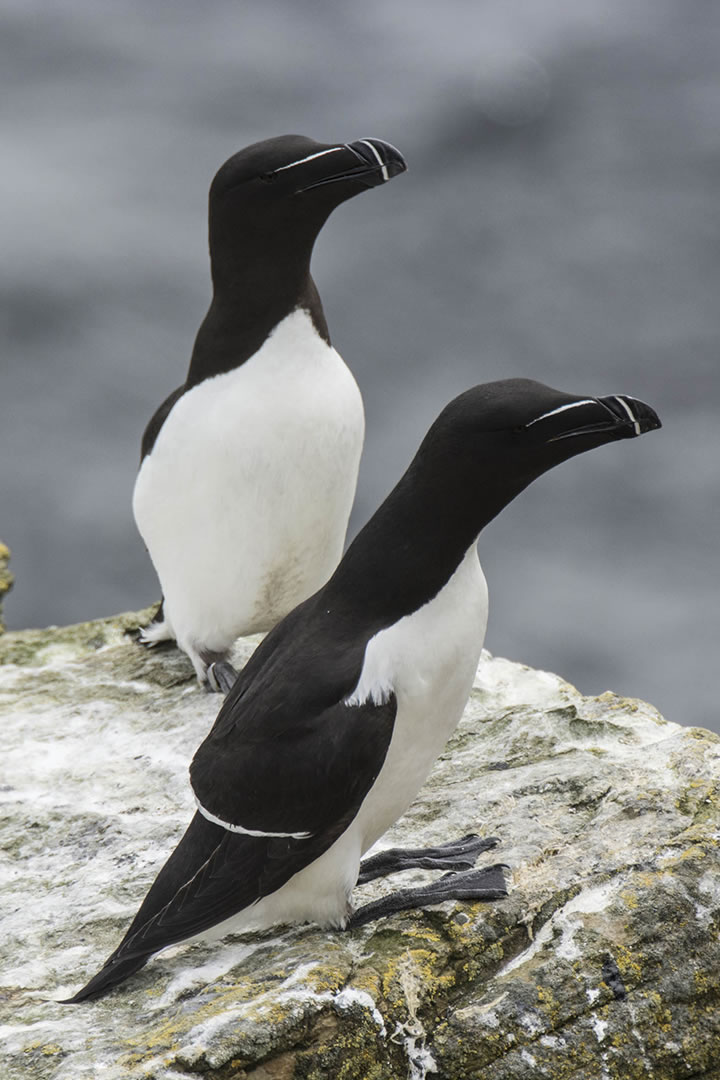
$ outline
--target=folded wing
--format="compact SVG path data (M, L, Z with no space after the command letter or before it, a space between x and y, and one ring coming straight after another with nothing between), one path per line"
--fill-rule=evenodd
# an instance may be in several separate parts
M70 1000L74 1003L100 995L140 968L154 952L207 931L282 887L291 877L324 853L349 825L381 769L391 739L396 710L394 697L387 704L350 706L340 702L316 715L305 713L291 723L279 713L269 716L265 729L253 726L251 735L232 725L221 739L208 738L198 752L191 768L192 785L201 808L158 876L120 944L97 975Z

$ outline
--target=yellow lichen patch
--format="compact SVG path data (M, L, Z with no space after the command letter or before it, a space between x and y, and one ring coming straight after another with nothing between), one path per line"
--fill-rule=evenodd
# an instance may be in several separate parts
M549 987L537 987L537 992L538 1006L541 1011L547 1020L549 1029L552 1030L559 1026L562 1010L559 1002Z
M445 927L445 932L447 936L451 941L464 943L472 940L474 929L474 920L470 917L466 917L458 921L454 918L449 919Z
M622 979L628 989L629 985L636 985L641 982L643 973L641 962L641 954L633 952L629 947L621 944L617 944L614 949L614 957Z
M692 844L690 847L678 853L669 854L661 856L658 861L664 870L680 865L685 862L697 859L702 859L706 858L708 854L703 847L697 844Z
M720 971L714 970L710 971L706 970L695 970L693 973L693 981L699 998L705 998L709 996L715 997L720 989Z
M688 847L698 845L708 854L716 854L720 845L720 834L709 834L705 823L691 825L667 841L667 847L672 849ZM659 858L665 858L662 854Z
M159 1050L165 1050L169 1047L175 1047L178 1043L180 1037L185 1034L189 1025L183 1016L172 1020L162 1020L155 1026L146 1028L141 1034L129 1038L128 1042L132 1048L123 1057L123 1063L136 1064L153 1055ZM202 1010L198 1010L193 1017L193 1023L202 1023Z
M674 806L682 813L689 815L694 814L700 804L711 798L715 790L715 785L707 780L695 779L686 782L683 788L675 800Z
M313 962L311 967L304 972L302 984L303 990L319 995L329 992L334 992L342 988L348 976L347 956L342 947L330 945L327 941L323 946L321 962ZM292 975L294 970L290 969L287 974Z
M59 1054L65 1054L62 1048L56 1045L52 1044L46 1044L40 1048L42 1054L48 1057L55 1056Z
M452 970L438 971L441 962L436 954L427 949L407 949L399 956L389 960L382 975L382 988L384 997L394 1006L405 1004L408 1008L415 1007L426 998L434 998L439 991L450 989L455 983L455 976Z
M638 907L639 901L636 890L627 889L620 892L619 897L628 909L632 910Z
M377 970L369 966L364 966L353 973L352 984L354 989L368 993L371 998L375 1000L381 995L381 977Z
M443 936L439 931L427 926L411 926L404 930L403 936L421 940L425 944L429 945L433 944L440 948L443 946Z
M644 871L642 872L638 872L633 876L632 880L637 889L649 889L653 887L662 875L649 871Z
M0 541L0 616L2 612L1 603L3 597L11 588L14 582L14 576L10 571L8 566L10 555L9 549L5 544ZM0 633L4 633L4 625L0 617Z
M629 713L637 713L641 704L638 699L622 697L610 691L607 691L593 699L614 711L621 711Z
M720 736L715 732L710 731L703 728L689 728L684 733L684 737L703 742L709 742L716 743L720 740Z

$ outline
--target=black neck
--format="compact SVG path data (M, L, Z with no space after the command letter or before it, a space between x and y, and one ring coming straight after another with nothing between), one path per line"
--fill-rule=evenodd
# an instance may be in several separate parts
M267 237L245 229L245 242L228 243L211 216L210 229L211 270L213 285L213 299L196 337L186 384L186 390L209 377L230 371L241 365L260 348L270 333L285 317L298 308L308 311L319 335L329 344L330 338L319 295L310 273L310 260L316 233L312 229L289 250L285 241L279 247Z
M391 494L351 544L340 565L322 592L324 606L332 607L340 617L361 599L356 617L371 634L414 612L437 595L450 579L484 526L498 514L527 484L520 481L512 491L504 484L494 484L490 476L474 495L467 496L476 487L464 472L462 460L455 462L453 470L429 467L420 453Z

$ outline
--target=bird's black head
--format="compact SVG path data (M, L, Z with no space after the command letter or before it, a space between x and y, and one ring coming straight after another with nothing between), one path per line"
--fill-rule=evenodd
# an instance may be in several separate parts
M443 411L430 429L415 460L439 474L446 470L466 485L466 499L478 497L483 525L533 480L563 461L609 442L638 436L662 426L653 409L642 401L626 396L597 397L565 393L529 379L509 379L478 385L455 398Z
M599 398L565 393L528 379L510 379L475 386L450 402L430 428L407 471L374 516L354 540L325 591L331 593L337 607L345 595L355 595L361 589L370 620L381 626L420 608L445 585L482 529L533 480L563 461L613 440L631 438L662 426L651 407L634 398L615 396Z
M256 143L236 153L222 165L211 184L209 200L209 231L213 300L198 333L185 387L190 387L210 376L234 369L251 356L284 318L299 307L308 312L319 335L329 343L330 339L319 296L309 271L313 245L327 217L336 206L360 192L383 183L407 168L397 149L379 139L364 139L353 143L325 144L299 135L286 135Z
M364 139L351 143L324 144L304 136L284 135L252 144L232 156L218 170L211 187L211 200L232 196L270 206L284 199L305 196L304 203L308 203L307 193L321 188L332 189L322 193L323 198L312 198L318 202L325 201L330 209L363 190L383 183L407 169L403 156L391 144L378 139Z
M385 182L407 169L403 157L392 145L379 139L364 139L349 143L321 143L300 135L284 135L250 145L229 158L217 172L210 189L210 242L213 261L238 256L247 260L262 259L266 252L273 255L301 252L308 259L314 241L321 227L334 208L354 195Z
M533 462L545 459L548 467L576 454L614 440L634 437L662 426L653 409L638 399L625 396L596 397L562 392L530 379L512 378L478 385L461 394L448 404L428 432L427 440L431 442L458 439L485 444L488 451L505 453L511 458Z

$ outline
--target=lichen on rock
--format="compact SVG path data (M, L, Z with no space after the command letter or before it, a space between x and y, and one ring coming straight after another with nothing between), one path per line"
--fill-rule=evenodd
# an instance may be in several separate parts
M3 1080L181 1080L194 1075L216 1080L424 1079L527 1080L626 1080L716 1076L720 1043L720 738L665 721L646 703L607 694L588 699L557 677L484 654L464 718L412 808L381 841L385 845L438 843L472 831L501 838L496 860L509 864L509 897L491 905L451 903L400 915L346 935L304 925L169 949L109 997L79 1007L59 1005L109 954L193 812L186 765L218 712L218 698L200 691L187 658L174 649L143 650L129 634L149 613L138 613L57 629L4 634L0 640L0 707L3 711L2 958L0 1053ZM426 879L425 871L413 871L357 889L359 900ZM238 662L251 653L257 639L238 643Z
M10 590L14 582L14 576L9 569L10 549L0 540L0 635L5 629L2 617L2 606L4 597Z

